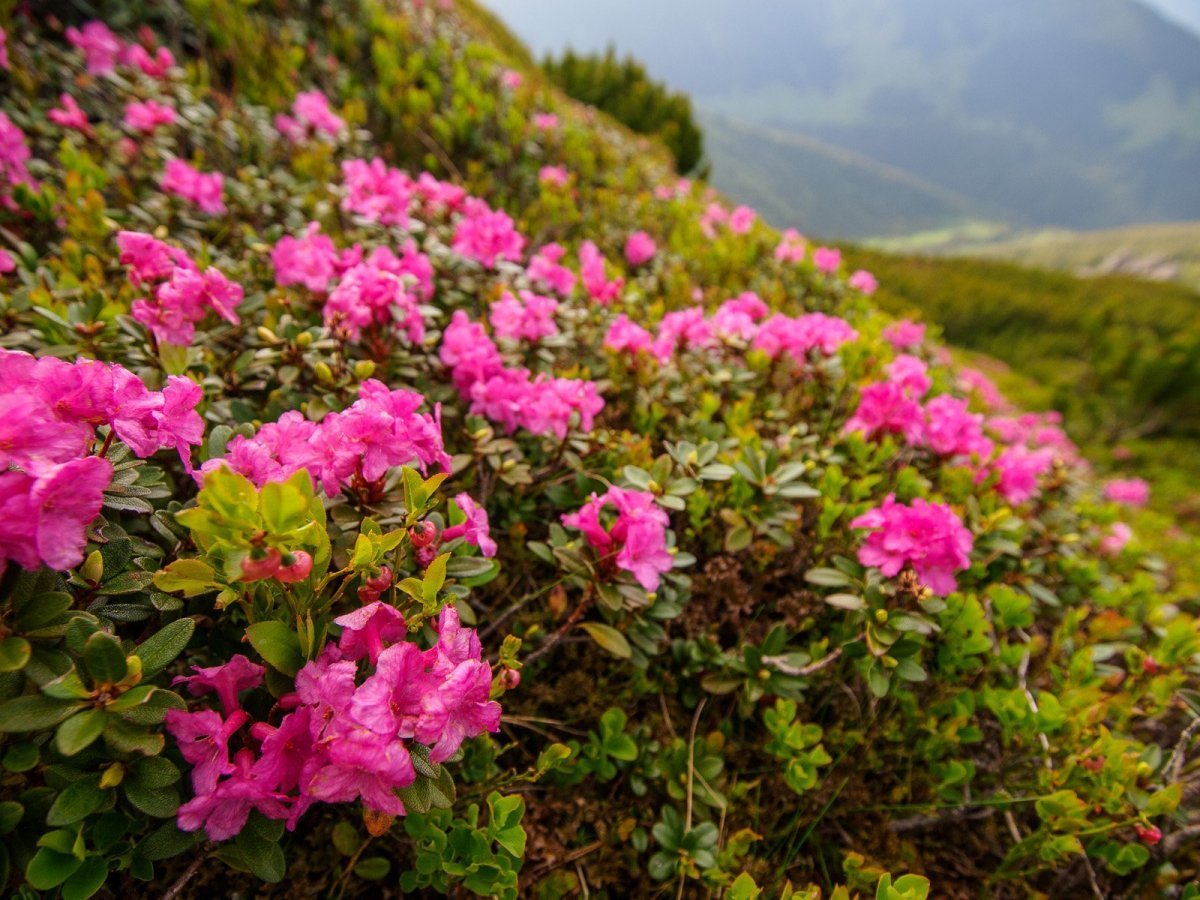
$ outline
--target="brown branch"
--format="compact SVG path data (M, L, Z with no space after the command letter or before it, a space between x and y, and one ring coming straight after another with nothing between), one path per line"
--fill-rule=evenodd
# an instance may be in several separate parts
M207 858L212 846L212 842L206 842L201 848L197 856L188 867L175 881L162 896L162 900L173 900L180 896L187 883L193 878Z
M830 666L840 658L843 652L843 647L838 647L823 658L799 667L789 664L784 656L765 656L761 659L763 664L774 668L785 675L800 677L806 677L817 673Z
M582 618L584 613L590 605L595 592L593 586L589 585L585 594L568 618L560 628L554 632L546 642L526 656L523 661L526 665L531 663L545 654L563 640L567 635Z

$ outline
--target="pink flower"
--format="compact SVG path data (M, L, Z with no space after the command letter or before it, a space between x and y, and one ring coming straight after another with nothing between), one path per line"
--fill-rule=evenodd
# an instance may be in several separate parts
M0 249L0 274L7 274L17 270L16 262L10 253L4 249Z
M908 350L918 345L925 339L926 325L912 322L908 320L900 320L885 328L882 335L896 350Z
M394 789L410 786L417 777L408 750L399 741L382 741L370 730L360 726L348 728L333 736L326 746L328 762L312 775L302 787L302 791L314 799L328 803L349 803L359 799L369 808L388 815L404 815L406 809Z
M447 542L461 536L467 543L479 548L484 557L494 557L498 549L495 541L490 538L490 529L487 511L476 504L467 493L459 493L454 499L466 519L462 522L445 529L442 533L442 540Z
M197 170L181 159L175 158L167 162L160 183L162 189L194 204L203 212L214 215L223 213L227 210L222 200L223 184L223 176L219 173L203 173Z
M623 279L608 280L605 268L605 259L593 242L589 240L582 243L579 251L581 276L584 286L590 297L602 306L606 306L619 296L624 284Z
M601 496L593 495L577 512L563 515L563 524L580 530L589 544L605 558L611 557L615 549L614 563L620 568L630 572L647 592L657 590L661 574L670 571L673 566L673 559L666 547L666 535L669 519L649 492L626 489L614 486ZM609 505L616 507L617 517L609 529L601 522L601 512Z
M315 293L324 292L337 270L338 254L331 239L320 233L320 223L312 222L307 227L302 236L298 238L287 235L281 238L272 250L271 257L277 284L281 286L300 284Z
M992 442L983 435L983 416L969 412L967 400L945 395L939 395L928 402L924 408L925 423L919 442L939 455L950 456L976 454L983 457L990 456L993 447Z
M442 346L439 352L439 358L450 369L453 385L462 393L468 393L474 384L485 381L501 373L505 367L498 351L481 324L472 323L464 311L457 309L444 332Z
M51 109L47 114L47 118L52 122L64 128L76 130L86 134L91 131L87 115L70 94L64 93L60 95L60 107Z
M629 320L625 314L620 314L610 325L603 342L603 346L614 351L635 354L639 352L650 352L655 339L647 330Z
M531 282L545 290L551 290L563 297L569 296L573 291L576 281L576 275L569 269L558 264L565 253L565 248L556 243L551 243L542 247L530 260L526 273Z
M558 332L555 316L559 303L552 298L534 294L528 291L520 291L520 301L507 292L490 305L488 318L498 338L516 341L524 340L534 342Z
M1005 399L991 379L982 372L976 369L968 367L962 367L958 373L958 382L966 390L975 394L978 399L988 408L993 409L1002 408L1007 405Z
M297 93L292 106L292 117L281 114L275 117L276 128L293 143L298 143L310 135L318 132L333 136L339 134L345 127L345 121L333 112L325 95L318 90Z
M717 225L723 225L729 221L729 212L718 203L709 203L702 215L700 222L701 231L710 239L715 236L715 229Z
M114 70L125 45L103 22L94 20L85 24L81 30L71 26L66 29L66 36L69 43L84 53L88 72L100 76L111 74Z
M430 659L436 652L424 653L411 643L400 643L383 650L379 655L375 671L354 693L348 710L352 718L377 734L393 738L412 739L416 733L422 714L422 698L437 688L440 679L429 670Z
M501 72L500 79L502 86L509 90L514 91L520 87L523 82L523 76L519 73L510 69L506 69Z
M494 268L499 259L520 261L526 239L517 232L511 218L504 211L493 211L481 200L471 198L464 203L463 215L457 222L452 244L454 250L461 255L474 260L487 268Z
M779 314L773 315L762 324L752 343L752 347L765 353L773 359L785 351L797 362L802 364L807 361L810 353L817 351L826 356L831 356L844 344L857 338L857 332L843 319L821 313L810 313L794 318Z
M655 242L645 231L636 231L627 238L624 248L625 257L631 266L640 266L650 261L658 250Z
M922 584L939 596L946 596L958 588L954 573L969 568L973 537L950 507L916 498L910 505L896 503L894 494L889 494L882 505L852 520L851 527L872 530L858 552L858 560L862 565L879 568L886 577L895 577L906 564L911 564Z
M1036 494L1038 489L1037 478L1053 467L1054 453L1046 448L1031 450L1022 445L1015 445L1005 449L996 459L991 466L1000 474L996 489L1007 502L1017 504L1024 502ZM981 471L981 477L987 473Z
M549 113L539 113L534 115L533 121L536 128L543 131L552 131L557 129L559 125L559 119L555 114Z
M344 656L348 659L355 660L367 657L371 665L375 665L385 645L403 639L407 633L405 621L401 613L391 606L381 601L375 601L353 612L334 619L335 624L342 626L343 630L338 646Z
M838 249L823 247L817 247L813 253L813 263L817 270L826 274L835 274L839 269L841 265L841 253Z
M233 325L241 322L235 311L244 296L241 286L229 280L218 269L210 267L201 273L189 265L176 267L168 279L156 288L152 298L140 298L131 304L131 313L134 319L146 326L160 342L184 346L189 345L194 337L195 327L211 309Z
M541 183L559 187L564 186L567 182L569 178L567 170L562 166L552 166L548 165L542 167L539 171L538 179Z
M11 70L11 66L8 54L7 41L7 32L2 28L0 28L0 69L7 71Z
M923 397L928 391L932 384L926 364L919 358L911 355L901 354L894 359L886 369L889 381L898 384L908 396L915 398Z
M1104 499L1133 507L1140 507L1145 506L1149 498L1149 485L1145 480L1138 478L1112 480L1105 485L1104 492Z
M757 215L754 210L747 206L742 205L735 208L730 215L728 222L730 231L735 234L745 234L749 232L757 217Z
M72 568L81 562L86 544L85 529L100 512L103 491L112 480L113 466L105 459L90 456L43 468L38 474L29 495L31 510L35 514L36 544L39 558L51 569L64 570Z
M242 654L235 654L223 665L204 668L192 665L193 675L174 677L172 685L186 684L192 696L199 697L211 692L215 692L227 716L231 717L242 708L237 697L241 691L261 686L265 672L264 667L252 662Z
M465 739L482 733L498 731L501 712L500 704L489 699L492 679L490 666L482 660L468 660L460 663L445 678L435 691L426 694L422 700L422 717L417 727L416 739L431 746L430 760L435 763L443 763L456 753Z
M4 112L0 111L0 181L11 187L23 185L35 191L39 186L29 173L26 166L31 154L24 134ZM14 208L14 204L6 192L0 195L0 204L9 208Z
M153 100L142 102L134 101L127 104L125 108L123 122L127 128L145 134L152 134L158 127L174 125L176 121L176 114L173 108Z
M807 249L807 241L796 229L787 229L782 233L780 241L774 251L774 258L780 262L791 263L799 263L804 260Z
M148 234L129 231L119 231L117 237L120 263L130 268L129 281L136 286L168 280L177 268L196 268L183 250L172 247Z
M844 427L845 433L859 432L868 437L884 434L901 434L911 445L919 442L923 433L923 417L920 405L901 384L890 381L885 381L868 385L861 390L858 407Z
M386 225L406 228L409 223L408 212L416 187L411 178L400 170L387 167L381 159L375 158L369 162L359 159L348 160L341 163L346 192L341 204L343 210L360 215L366 220Z
M467 193L462 187L451 183L438 180L428 172L422 172L418 178L417 185L417 191L425 204L427 214L444 214L457 211L467 198Z
M203 828L210 839L216 841L225 840L238 834L245 826L251 811L255 809L270 819L283 819L288 817L288 809L285 803L286 795L273 791L260 781L253 769L254 758L251 751L244 749L235 754L233 772L210 792L200 794L178 808L177 825L182 831L195 831Z
M869 271L863 270L857 270L850 276L848 284L851 288L869 296L874 294L878 288L878 281Z
M158 47L153 54L139 44L131 44L124 49L119 60L124 65L137 68L146 75L155 78L163 78L169 69L175 65L175 58L169 49L165 47Z
M424 338L424 322L415 293L410 290L405 278L367 262L350 268L332 291L325 303L323 317L327 327L344 330L350 340L358 341L364 329L374 328L403 331L411 342L418 343Z
M228 741L250 717L240 709L233 710L225 720L216 711L208 710L190 712L180 709L171 709L166 712L164 721L166 729L176 741L185 760L193 766L192 775L193 787L198 795L210 794L214 791L221 776L230 774L235 770L229 759Z
M1115 556L1120 554L1132 537L1132 530L1126 523L1116 522L1111 527L1109 533L1102 538L1099 544L1099 551L1106 556Z

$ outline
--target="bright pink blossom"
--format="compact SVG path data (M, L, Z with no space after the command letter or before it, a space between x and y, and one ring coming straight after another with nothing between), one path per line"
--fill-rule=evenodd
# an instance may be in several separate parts
M1 190L5 185L9 188L23 185L31 190L36 190L39 186L29 173L26 165L31 155L24 133L4 112L0 110L0 184ZM15 206L6 189L0 191L0 205L10 208Z
M627 238L624 248L625 257L629 264L635 267L640 266L650 261L657 251L657 245L651 236L643 231L636 231Z
M224 179L220 172L206 173L201 172L182 160L175 157L167 162L160 183L162 189L194 204L203 212L213 215L224 213L226 209L222 197Z
M442 541L448 541L461 537L469 544L478 547L484 557L494 557L498 549L496 543L490 536L490 529L487 511L479 505L466 493L459 493L454 499L465 518L463 522L446 528L442 533Z
M862 565L878 568L888 578L896 576L907 564L911 564L920 582L938 596L945 596L957 589L956 572L969 568L973 536L950 507L916 498L911 504L899 504L890 493L882 505L852 520L850 524L852 528L871 530L858 552L858 560Z
M376 158L369 161L358 159L347 160L341 164L346 193L341 204L343 210L356 214L369 221L404 228L409 224L408 212L417 186L407 174L397 169L387 167L383 160Z
M334 620L343 630L338 646L345 658L355 660L367 657L371 665L375 665L385 645L403 639L407 632L404 617L395 608L381 601L376 601Z
M91 131L87 115L79 106L75 99L69 93L62 93L60 97L60 107L54 108L48 111L47 116L48 120L64 128L78 131L85 134Z
M526 239L517 231L511 218L503 211L493 210L481 200L472 197L464 203L462 216L456 224L452 246L456 252L479 263L488 268L494 268L498 260L520 261Z
M582 243L579 250L580 264L580 273L584 286L590 297L602 306L606 306L619 297L624 284L623 279L619 278L609 281L607 277L604 257L594 243L589 240Z
M315 293L322 293L327 289L329 281L334 277L338 270L339 255L331 239L320 233L320 224L312 221L299 238L286 235L279 240L272 250L271 258L275 273L276 283L281 286L300 284Z
M114 70L125 45L103 22L94 20L85 24L81 30L71 26L66 29L66 38L70 43L84 54L88 73L100 76L111 74Z
M756 213L752 208L742 205L735 208L732 212L729 217L728 223L730 231L735 234L745 234L749 232L757 217Z
M519 300L507 291L500 298L489 307L488 318L497 337L509 340L534 342L558 332L555 316L559 302L552 298L522 290Z
M996 490L1007 502L1017 504L1022 503L1034 496L1038 489L1037 479L1053 467L1054 455L1052 451L1045 448L1032 450L1020 444L1003 449L992 464L992 468L999 474Z
M869 271L863 270L857 270L850 277L848 283L851 288L869 296L874 294L878 288L878 281Z
M654 341L653 335L645 329L633 322L624 314L620 314L611 323L604 339L603 346L609 349L619 352L626 352L632 355L642 352L651 352Z
M542 167L539 171L538 178L540 183L553 186L560 187L566 185L569 178L567 170L562 166L552 166L548 165Z
M363 330L374 328L382 330L403 331L410 342L417 343L424 338L424 321L419 308L419 299L405 278L367 262L349 269L330 293L322 311L326 327L343 331L350 340L356 341L361 338Z
M536 128L543 131L552 131L557 129L559 125L559 119L555 114L549 113L539 113L534 115L533 121Z
M899 320L883 330L883 337L897 350L908 350L918 345L925 339L926 325L906 320Z
M174 677L172 685L186 684L192 696L198 697L211 692L216 693L226 715L231 717L241 708L238 696L241 691L261 686L265 672L264 667L252 662L242 654L234 654L226 664L206 668L192 666L193 675Z
M334 137L345 128L345 121L333 112L325 95L318 90L299 92L293 102L291 116L280 114L275 117L275 124L277 129L294 143L301 141L311 134L320 132Z
M1140 507L1145 506L1149 498L1149 485L1145 480L1138 478L1112 480L1105 485L1104 492L1104 499L1133 507Z
M601 496L593 494L577 512L563 515L563 524L580 530L590 545L605 559L612 558L616 566L631 573L646 591L655 591L660 583L660 576L673 568L673 559L667 548L666 537L669 519L649 492L626 489L614 486ZM611 526L605 527L601 514L609 506L615 507L617 515Z
M535 253L528 264L526 274L532 283L544 290L550 290L565 298L573 292L577 276L569 269L559 263L565 252L565 248L556 243L551 243L544 246Z
M153 100L142 101L133 101L127 104L125 108L123 121L126 127L143 134L150 134L160 127L173 125L176 121L176 111L171 107Z
M791 263L798 263L804 260L807 250L807 241L796 229L787 229L782 233L780 241L774 251L774 258L780 262Z
M834 274L839 270L842 261L841 252L835 248L819 247L813 251L813 263L817 270L826 274Z
M1104 556L1115 556L1120 554L1132 537L1133 532L1128 524L1121 522L1114 522L1108 533L1100 540L1099 549Z
M928 401L923 410L925 421L919 442L941 456L976 455L984 457L990 456L994 445L983 433L983 416L969 411L967 401L950 395L940 395Z

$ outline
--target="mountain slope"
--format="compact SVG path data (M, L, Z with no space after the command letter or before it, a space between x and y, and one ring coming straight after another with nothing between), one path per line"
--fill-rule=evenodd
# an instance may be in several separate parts
M854 0L846 3L710 0L664 0L651 5L623 0L572 7L543 0L498 0L496 6L538 50L571 44L583 50L613 42L647 62L652 71L692 94L701 109L738 121L796 131L887 164L962 195L1012 224L1094 227L1200 215L1200 39L1132 0L1017 0L1003 5L979 0ZM763 194L780 193L773 181L758 189Z

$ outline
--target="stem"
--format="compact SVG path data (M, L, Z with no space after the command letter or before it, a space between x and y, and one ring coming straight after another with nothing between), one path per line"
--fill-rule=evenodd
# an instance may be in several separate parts
M563 640L573 627L581 620L595 593L593 585L589 584L584 596L563 625L541 646L526 656L523 662L528 664L539 658Z
M194 860L174 882L163 895L162 900L173 900L180 896L185 886L195 875L207 857L213 842L206 842Z

